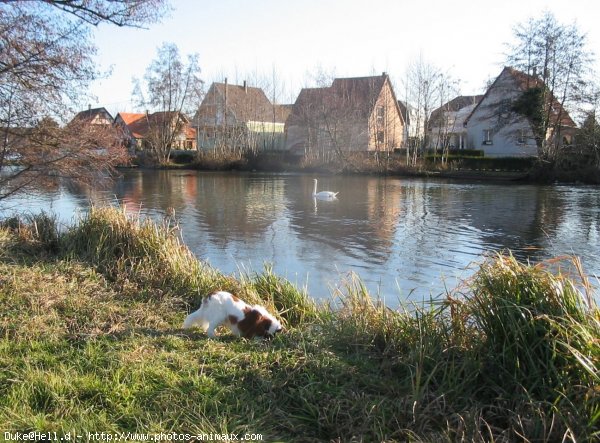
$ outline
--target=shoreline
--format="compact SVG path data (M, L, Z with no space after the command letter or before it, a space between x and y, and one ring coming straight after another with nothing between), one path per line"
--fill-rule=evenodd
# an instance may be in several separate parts
M503 166L508 158L491 158L491 169L450 168L442 167L430 168L425 165L407 166L396 157L384 164L378 164L368 157L361 161L355 159L344 166L332 163L327 164L321 163L302 165L284 160L281 154L256 155L251 158L241 157L235 160L229 160L221 158L204 157L197 159L195 153L184 162L171 162L166 165L154 165L139 161L135 167L154 169L162 169L233 172L263 172L278 173L282 172L313 173L328 175L363 175L401 177L440 178L455 180L470 180L480 182L504 182L527 183L543 185L552 184L577 184L596 185L600 184L600 169L588 165L584 168L564 169L536 164L531 168L503 170ZM498 167L493 166L497 159Z

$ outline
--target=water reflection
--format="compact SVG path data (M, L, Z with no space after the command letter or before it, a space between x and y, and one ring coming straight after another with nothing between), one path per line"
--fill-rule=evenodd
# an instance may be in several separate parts
M49 207L69 221L75 209L86 210L90 201L121 202L131 211L160 218L173 208L180 223L185 241L197 255L225 272L236 272L241 265L260 272L264 262L272 263L275 271L300 284L307 283L311 295L317 298L329 297L331 287L340 283L340 274L355 270L374 293L379 292L392 306L398 298L412 297L420 299L443 291L445 277L447 286L454 286L456 277L465 277L473 271L467 266L487 251L510 249L521 259L539 260L559 255L576 253L581 256L588 272L600 274L598 255L600 248L600 194L597 187L586 187L473 184L427 180L366 177L321 177L318 184L324 189L340 190L337 200L323 201L312 198L313 176L306 175L236 174L130 170L109 189L68 187L25 200L14 199L11 203L36 209Z

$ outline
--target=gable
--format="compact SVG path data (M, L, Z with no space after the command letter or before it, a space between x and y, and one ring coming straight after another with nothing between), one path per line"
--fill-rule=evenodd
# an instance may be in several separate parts
M112 115L103 107L98 108L91 108L85 111L81 111L73 118L73 122L77 121L86 122L94 124L112 124L113 120Z
M400 107L400 103L396 97L389 78L385 74L385 78L378 97L371 110L371 118L376 118L377 106L385 106L386 110L385 112L389 114L391 108L396 115L395 117L399 120L401 125L405 125L405 121L404 116ZM388 115L388 118L393 117Z

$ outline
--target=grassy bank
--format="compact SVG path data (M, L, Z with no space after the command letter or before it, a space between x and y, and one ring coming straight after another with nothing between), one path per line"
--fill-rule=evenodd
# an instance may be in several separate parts
M351 280L335 295L336 307L315 305L306 294L269 270L235 279L201 263L178 240L176 226L167 221L161 226L127 217L118 209L96 209L66 232L58 233L55 220L44 215L22 220L6 220L0 230L0 418L2 431L151 432L262 434L264 441L585 441L600 437L600 318L584 278L551 273L543 266L522 265L510 256L496 256L484 261L473 279L451 295L429 303L393 311L374 303L359 279ZM218 289L231 290L249 301L261 301L281 318L289 331L269 342L239 340L225 334L218 340L210 340L200 332L183 331L180 327L188 310L196 308L203 294Z

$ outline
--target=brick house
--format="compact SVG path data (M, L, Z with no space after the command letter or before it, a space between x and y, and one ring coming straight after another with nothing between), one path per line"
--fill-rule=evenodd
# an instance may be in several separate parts
M404 121L388 75L384 73L379 76L334 79L331 86L320 88L306 88L302 89L286 122L286 149L295 154L302 155L318 155L324 157L332 153L346 151L362 152L369 151L390 151L402 145L404 134Z

